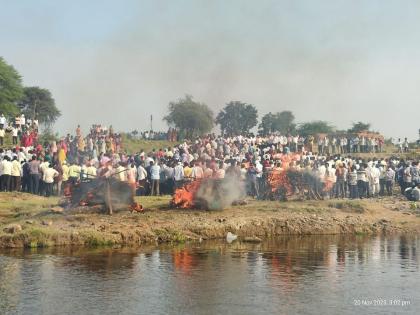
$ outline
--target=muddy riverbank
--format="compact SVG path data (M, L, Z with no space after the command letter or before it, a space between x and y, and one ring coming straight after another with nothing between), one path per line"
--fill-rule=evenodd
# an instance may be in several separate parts
M330 234L373 234L420 233L420 211L417 205L398 197L367 200L339 200L279 202L248 200L246 205L235 206L221 211L209 211L169 209L169 197L153 197L137 198L148 209L143 213L132 213L122 210L110 216L86 209L75 209L68 211L56 206L58 200L39 197L26 194L10 194L2 193L0 197L0 248L39 247L71 245L86 246L117 245L137 245L161 242L181 242L225 238L228 232L235 234L242 240L255 242L281 235Z

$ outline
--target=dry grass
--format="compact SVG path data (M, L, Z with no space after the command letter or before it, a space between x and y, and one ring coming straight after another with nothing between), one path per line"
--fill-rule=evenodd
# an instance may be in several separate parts
M0 193L0 224L6 224L11 221L15 221L21 219L33 216L46 211L57 205L59 199L55 197L47 198L42 197L24 193Z
M153 149L158 150L162 148L163 149L170 147L172 147L178 144L177 142L171 142L164 140L139 140L131 139L126 136L123 135L123 150L127 152L128 153L133 154L142 150L143 150L147 153L152 151Z

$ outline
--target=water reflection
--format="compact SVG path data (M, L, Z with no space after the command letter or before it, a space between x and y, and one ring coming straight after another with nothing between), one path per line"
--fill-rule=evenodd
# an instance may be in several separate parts
M311 313L311 302L328 314L331 307L339 307L343 313L355 313L353 298L404 298L412 300L408 310L420 308L418 290L419 268L419 257L417 251L420 241L418 236L401 235L393 237L318 236L287 237L275 239L258 244L212 242L190 245L150 247L143 248L103 249L88 250L76 248L6 251L0 255L0 313L33 314L56 314L58 309L63 314L166 313L214 314L219 313L251 314L256 313ZM374 313L380 309L369 309L370 313Z

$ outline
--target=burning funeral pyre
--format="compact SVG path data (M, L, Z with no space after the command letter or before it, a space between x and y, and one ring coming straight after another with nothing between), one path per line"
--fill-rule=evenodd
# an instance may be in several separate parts
M113 210L117 208L129 208L129 210L139 212L143 210L143 207L134 201L134 192L131 186L126 182L119 181L114 178L99 177L88 181L83 181L73 185L68 185L64 191L66 200L65 203L68 208L72 208L82 206L94 207L97 206L102 206L107 210L109 214L112 214Z
M290 169L274 171L266 173L264 184L266 185L261 193L261 198L268 200L278 200L285 201L293 197L297 199L322 199L322 195L325 190L325 185L315 175L308 171L301 171Z
M243 184L233 178L216 179L210 178L196 180L188 183L187 183L182 187L176 190L171 201L171 205L178 208L191 208L211 210L219 210L231 205L236 202L238 202L244 198L245 194L245 190Z
M248 191L247 182L234 177L233 178L217 179L210 178L197 180L187 183L182 187L176 190L172 198L171 205L178 208L190 208L211 210L224 208L244 199L247 191ZM330 188L326 183L322 183L317 176L308 171L296 170L291 168L283 170L273 170L264 174L262 178L262 182L260 186L259 199L285 201L293 198L301 200L308 199L318 200L323 198L324 193Z

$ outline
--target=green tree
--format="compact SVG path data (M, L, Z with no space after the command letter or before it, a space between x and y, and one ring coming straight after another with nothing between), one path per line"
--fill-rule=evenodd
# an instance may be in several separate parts
M296 126L294 122L295 117L291 111L282 111L274 114L270 112L263 116L262 120L259 126L259 133L265 135L274 132L279 132L285 134L293 132Z
M202 135L211 131L214 125L214 116L212 111L206 104L193 101L193 96L187 95L185 97L169 103L168 110L169 114L163 118L168 124L168 125L176 127L185 137L190 139L196 136Z
M56 120L61 114L57 107L56 108L55 102L49 90L36 87L24 87L24 96L18 104L19 107L26 117L33 119L37 119L39 123L49 127L53 125Z
M7 64L1 56L0 59L0 112L5 114L6 116L10 116L15 115L19 113L19 109L16 105L23 95L23 89L22 84L21 77L18 73L13 66Z
M370 129L371 124L369 123L365 123L358 121L360 122L354 123L353 122L352 128L351 128L347 131L350 133L356 133L364 131L369 131Z
M320 133L330 133L334 131L334 127L329 124L328 122L322 121L311 121L313 122L308 122L300 124L297 129L297 131L299 134L304 136L313 135Z
M257 125L258 112L255 106L238 101L233 101L225 105L224 109L220 111L216 118L216 123L219 124L222 132L231 135L235 135L247 133L249 132L249 130Z

